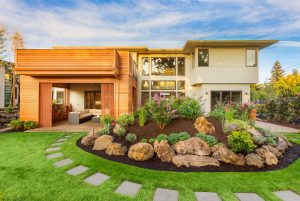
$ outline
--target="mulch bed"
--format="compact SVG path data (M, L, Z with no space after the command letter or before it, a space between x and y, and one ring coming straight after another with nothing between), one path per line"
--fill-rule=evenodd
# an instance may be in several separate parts
M81 139L79 139L76 144L82 149L88 152L106 159L130 165L153 170L167 171L190 172L257 172L274 170L281 169L286 167L292 163L300 157L300 145L296 144L293 144L293 147L288 149L283 156L279 161L278 165L272 166L267 166L263 168L259 168L252 166L244 165L246 166L239 166L225 163L221 162L219 167L214 166L196 167L183 167L177 168L173 163L162 162L156 155L151 159L147 161L136 161L131 159L126 156L110 156L104 153L106 151L92 151L93 146L83 146L81 143ZM166 126L163 130L158 127L156 123L150 122L141 128L137 123L133 126L129 127L128 132L135 133L138 138L137 142L144 138L154 138L160 134L165 134L176 133L184 131L188 132L192 136L198 132L194 127L194 120L190 120L182 119L178 118L173 120L170 125ZM215 127L216 132L212 134L218 141L223 143L227 145L227 136L223 132L222 127L220 122L216 120L211 118L207 118L209 122L213 123ZM120 138L114 135L114 142L120 143L128 148L133 144L131 143L127 142L124 137Z

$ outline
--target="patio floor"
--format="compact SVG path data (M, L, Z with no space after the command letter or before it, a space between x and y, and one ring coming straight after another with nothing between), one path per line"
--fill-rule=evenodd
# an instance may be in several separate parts
M26 131L27 132L75 132L86 131L90 131L94 129L97 130L100 128L100 122L96 122L88 121L81 124L76 125L72 124L69 124L67 120L62 121L58 122L57 122L53 124L53 127L51 127L37 128Z

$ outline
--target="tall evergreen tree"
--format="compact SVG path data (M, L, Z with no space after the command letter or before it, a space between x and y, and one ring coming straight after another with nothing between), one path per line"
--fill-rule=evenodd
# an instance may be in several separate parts
M0 25L0 62L5 59L8 50L7 49L7 29L5 25L1 24Z
M292 72L293 75L298 75L299 73L297 69L293 69Z
M280 78L284 76L284 70L283 70L281 65L279 61L276 61L274 64L274 65L271 72L271 82L273 83L277 82Z

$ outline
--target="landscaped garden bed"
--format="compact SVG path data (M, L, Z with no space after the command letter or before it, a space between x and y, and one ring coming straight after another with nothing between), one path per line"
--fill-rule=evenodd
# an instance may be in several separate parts
M251 120L251 105L230 103L226 105L219 103L206 119L201 112L201 106L197 100L186 98L175 98L167 99L157 96L150 100L134 114L127 114L121 115L116 121L108 115L104 115L101 119L101 123L104 127L98 131L94 131L76 142L78 146L87 151L107 159L127 164L150 169L176 171L264 171L278 169L286 167L297 159L300 155L300 146L295 144L291 144L287 139L281 136L276 136L268 131L256 127Z

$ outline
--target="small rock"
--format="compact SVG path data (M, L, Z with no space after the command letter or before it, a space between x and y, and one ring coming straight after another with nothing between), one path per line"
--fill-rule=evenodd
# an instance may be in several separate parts
M111 143L106 149L105 153L108 155L125 155L126 151L127 151L127 147L126 146L122 147L122 145L118 143Z
M157 155L161 160L163 162L171 162L173 157L175 156L175 153L173 149L168 143L166 140L163 140L159 142L156 140L154 143L154 150Z
M178 167L185 166L187 167L192 166L198 167L211 165L214 166L220 166L220 165L219 161L211 157L194 155L177 155L172 158L172 163Z
M260 132L255 129L256 128L251 127L248 131L252 136L253 137L261 137L262 135Z
M212 157L218 160L223 162L232 164L237 165L245 165L245 158L243 154L237 154L232 151L225 146L223 145L216 145L212 147L213 153Z
M174 144L173 147L178 154L192 154L201 156L208 155L211 153L211 150L208 144L203 140L199 138L195 137L189 139L184 141L180 141Z
M81 140L81 145L82 143L85 147L86 146L94 145L95 142L98 137L94 134L94 131L89 132L86 136L84 136Z
M208 134L215 133L215 128L213 124L208 121L207 120L205 117L198 117L195 122L194 125L197 130L201 133L202 133Z
M93 150L105 150L111 143L112 145L113 139L114 138L110 135L103 135L98 138L96 140L94 144Z
M250 154L249 154L245 156L246 164L249 165L255 166L259 168L262 168L264 166L264 162L263 158L261 158L258 154L252 153Z
M269 145L263 145L262 147L267 149L271 152L276 155L277 158L280 158L282 155L282 153L277 149Z
M278 157L277 159L276 155L269 151L270 150L266 147L261 147L263 148L256 149L255 151L258 155L264 159L266 164L269 165L277 165L278 163Z
M154 154L154 150L151 144L147 143L144 143L140 142L136 144L131 146L129 149L128 153L128 157L134 160L139 161L144 161L148 160L152 158Z

